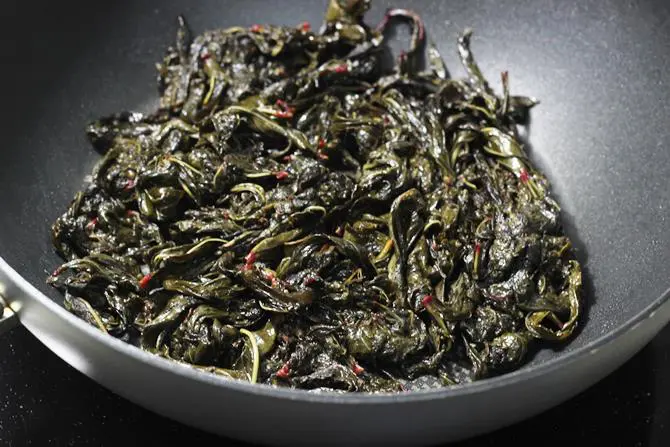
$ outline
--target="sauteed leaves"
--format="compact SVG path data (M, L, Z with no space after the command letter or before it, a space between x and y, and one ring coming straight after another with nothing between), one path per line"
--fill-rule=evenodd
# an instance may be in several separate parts
M97 328L151 352L229 378L304 389L379 392L410 389L415 379L428 377L444 385L468 382L519 368L531 349L566 342L578 324L582 297L580 265L560 224L560 208L551 195L547 178L533 166L519 132L536 100L511 94L509 76L502 73L499 93L485 78L470 48L471 30L465 30L456 45L468 77L452 79L436 47L427 41L421 17L406 9L390 9L376 29L364 22L367 0L331 0L320 32L313 31L307 22L294 27L265 24L209 31L193 38L183 17L178 20L177 39L158 66L159 108L149 115L125 111L90 123L86 135L102 156L89 181L52 228L54 248L65 261L47 280L64 294L66 308ZM409 47L388 70L383 63L386 29L403 20L414 29ZM422 69L420 54L426 48L428 68Z

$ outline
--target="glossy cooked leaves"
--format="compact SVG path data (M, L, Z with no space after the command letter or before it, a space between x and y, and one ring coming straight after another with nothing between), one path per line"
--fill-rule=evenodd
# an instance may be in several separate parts
M395 392L407 389L415 379L427 376L445 385L476 380L521 367L532 347L568 341L579 323L582 302L580 266L561 227L558 204L551 197L548 179L534 167L516 128L525 123L536 99L511 94L509 74L502 73L500 95L484 76L470 49L471 30L461 35L456 48L468 75L463 79L452 79L436 47L427 41L421 17L406 8L390 9L376 28L364 23L367 0L330 1L319 33L304 24L294 27L265 24L208 31L194 37L183 18L179 18L176 39L158 66L160 107L152 113L123 112L96 120L85 129L91 143L102 155L87 184L52 227L52 244L65 262L47 280L65 295L65 307L98 329L179 363L231 379L324 391ZM412 28L411 42L391 69L383 64L388 27L406 21ZM428 51L428 70L420 71L420 51Z

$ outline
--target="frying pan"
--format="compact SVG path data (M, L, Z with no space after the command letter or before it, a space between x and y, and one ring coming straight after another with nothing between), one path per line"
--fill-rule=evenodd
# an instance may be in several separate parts
M196 427L248 441L279 444L426 444L459 439L507 425L542 411L578 393L613 371L644 345L670 320L670 253L669 210L670 89L666 73L670 67L670 4L662 1L572 0L550 1L523 0L413 1L411 5L424 19L430 35L446 59L453 76L463 75L456 57L456 37L466 26L474 29L473 50L486 75L494 80L500 71L509 70L513 93L535 96L543 102L533 110L530 129L531 159L548 174L563 211L563 219L585 268L586 314L573 341L560 350L543 349L522 369L496 378L440 390L422 390L399 395L319 394L229 381L170 363L103 334L62 309L60 295L45 285L45 276L58 262L50 247L49 225L65 208L98 157L84 138L84 125L94 118L125 109L148 111L157 103L154 64L174 38L176 16L183 12L196 32L211 28L258 23L296 24L306 20L319 25L326 1L218 1L164 2L16 2L5 6L0 49L3 56L0 169L0 292L11 308L1 327L19 322L68 363L109 389L147 408ZM366 17L374 25L391 2L377 0ZM398 0L392 6L410 6Z

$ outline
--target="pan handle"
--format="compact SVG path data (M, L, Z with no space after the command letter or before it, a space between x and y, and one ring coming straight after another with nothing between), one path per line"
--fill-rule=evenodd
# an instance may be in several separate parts
M6 302L2 295L0 295L0 335L9 330L19 325L18 315L12 310Z

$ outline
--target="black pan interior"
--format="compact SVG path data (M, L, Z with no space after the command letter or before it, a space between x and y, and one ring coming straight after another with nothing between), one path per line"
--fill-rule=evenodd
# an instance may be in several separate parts
M662 294L670 284L670 186L670 88L667 73L670 68L670 4L662 1L573 0L565 1L504 0L414 1L410 4L424 18L430 38L437 44L455 77L464 74L456 56L456 35L468 26L474 30L473 50L487 77L495 81L502 70L509 70L512 92L538 97L542 103L533 110L530 132L531 158L550 175L568 232L577 242L580 260L584 263L588 310L578 337L563 352L573 350L622 324ZM162 1L150 2L14 1L4 4L0 48L3 59L0 81L3 90L0 117L2 127L0 157L0 255L31 283L54 300L61 298L43 282L57 262L49 243L49 225L63 211L98 157L84 138L84 126L95 117L127 109L148 111L157 101L154 64L174 38L176 14L183 13L196 33L209 28L258 23L297 24L305 20L318 27L327 1ZM374 25L388 6L410 6L409 1L376 1L367 17ZM533 360L538 363L558 353L544 351Z

